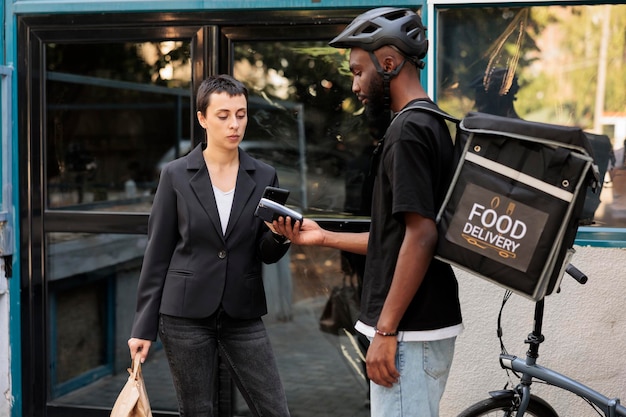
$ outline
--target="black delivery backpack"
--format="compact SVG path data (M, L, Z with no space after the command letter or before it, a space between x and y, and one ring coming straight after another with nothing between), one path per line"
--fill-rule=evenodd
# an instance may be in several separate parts
M437 218L439 237L436 257L442 260L530 299L536 301L553 292L559 285L565 269L574 251L572 247L579 224L589 224L592 220L581 218L588 188L596 188L598 181L591 146L585 134L580 128L538 123L480 113L469 113L457 126L455 147L460 155L455 174Z

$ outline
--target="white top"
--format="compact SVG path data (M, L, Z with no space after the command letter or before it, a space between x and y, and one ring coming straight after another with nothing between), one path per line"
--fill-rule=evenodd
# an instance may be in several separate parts
M235 189L225 192L221 190L215 186L213 186L214 194L217 206L221 224L223 234L225 234L229 219L233 201L234 197L234 193Z

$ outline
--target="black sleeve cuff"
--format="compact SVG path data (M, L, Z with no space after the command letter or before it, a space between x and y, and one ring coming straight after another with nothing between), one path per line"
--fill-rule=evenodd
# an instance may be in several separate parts
M275 241L280 244L289 244L290 242L290 240L285 236L278 234L272 233L272 236Z

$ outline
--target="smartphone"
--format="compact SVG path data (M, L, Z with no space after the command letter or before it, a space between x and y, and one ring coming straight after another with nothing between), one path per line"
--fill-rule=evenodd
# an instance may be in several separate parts
M280 188L276 187L268 186L264 189L263 198L279 203L281 205L285 205L287 201L290 191L285 189Z
M287 216L291 217L294 223L297 221L302 222L302 215L294 210L291 209L274 201L264 198L262 198L258 204L255 215L259 217L263 220L270 223L282 216L286 218Z

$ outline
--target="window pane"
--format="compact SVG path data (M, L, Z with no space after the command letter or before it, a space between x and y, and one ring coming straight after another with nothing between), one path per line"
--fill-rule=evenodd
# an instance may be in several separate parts
M626 137L626 113L623 106L626 101L626 38L626 5L573 5L569 6L542 6L519 8L476 7L443 9L438 12L437 75L437 100L444 109L460 117L472 109L497 114L512 103L515 111L502 115L540 122L582 127L585 131L608 136L611 145L602 151L597 138L593 143L600 171L604 178L599 205L595 213L595 224L601 226L626 227L626 176L624 172L624 141Z
M147 236L76 233L49 233L47 237L47 278L50 300L49 309L50 361L51 365L50 384L53 398L61 396L97 379L116 373L124 373L129 361L127 341L133 316L137 281L146 243Z
M346 51L328 47L326 42L282 42L259 41L235 43L234 75L248 86L252 94L250 101L250 121L242 147L252 155L276 167L281 185L292 192L288 203L307 213L340 215L369 213L369 202L362 188L369 169L369 158L373 145L373 140L369 133L361 105L351 91L352 78L349 72Z
M191 69L189 55L189 42L162 42L95 44L48 44L46 50L47 107L46 152L47 202L49 208L91 210L150 211L143 203L150 202L162 163L175 157L178 143L179 154L187 151L190 145L190 131Z
M281 185L291 191L288 203L311 216L369 216L368 182L370 156L376 142L369 129L361 104L351 91L352 77L348 70L347 51L328 47L326 42L259 41L235 43L234 76L245 83L251 92L248 129L241 147L252 155L276 167ZM319 320L333 287L341 285L345 275L350 275L353 264L363 261L363 257L346 258L337 250L293 246L289 255L277 264L263 267L269 313L265 320L275 353L292 414L305 416L334 415L368 416L370 411L363 406L367 398L367 387L357 338L346 334L332 335L321 331ZM236 411L247 411L245 403L239 398Z

